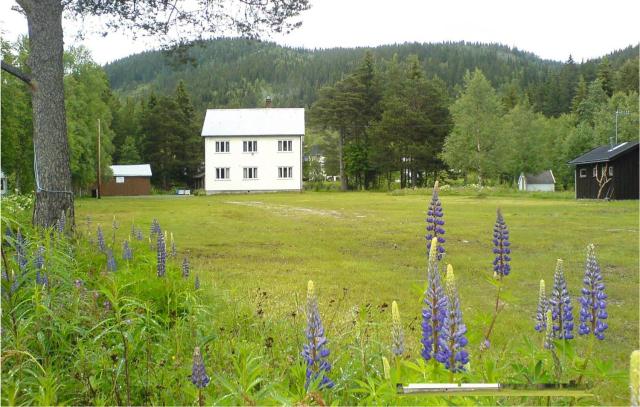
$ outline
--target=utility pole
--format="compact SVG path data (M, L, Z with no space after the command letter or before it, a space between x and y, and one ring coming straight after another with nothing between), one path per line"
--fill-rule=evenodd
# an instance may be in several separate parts
M97 198L101 200L101 128L100 119L98 119L98 127L97 150Z
M618 116L621 115L628 115L631 113L628 111L621 111L617 109L615 113L615 143L614 145L615 147L618 143Z

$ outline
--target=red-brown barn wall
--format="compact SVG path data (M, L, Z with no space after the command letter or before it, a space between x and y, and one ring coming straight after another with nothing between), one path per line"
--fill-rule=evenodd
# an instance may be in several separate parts
M124 177L124 183L115 183L115 177L112 177L108 182L101 184L101 191L103 196L122 196L145 195L151 195L151 190L150 177L135 177Z

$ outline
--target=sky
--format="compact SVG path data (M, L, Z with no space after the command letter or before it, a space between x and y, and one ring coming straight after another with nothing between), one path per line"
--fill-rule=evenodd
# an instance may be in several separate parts
M622 0L599 1L553 0L506 1L490 0L310 0L312 8L302 14L302 27L290 34L264 38L285 45L309 48L320 48L366 46L408 42L426 42L461 41L491 43L499 43L533 53L544 59L566 61L570 53L576 62L598 57L639 42L638 17L640 13L640 1ZM75 36L80 23L65 22L65 45L83 45L91 51L95 61L103 64L131 54L159 47L159 42L152 39L132 39L123 33L109 34L106 38L88 33L83 40ZM15 0L0 0L0 28L4 39L12 40L27 32L26 19L11 9Z

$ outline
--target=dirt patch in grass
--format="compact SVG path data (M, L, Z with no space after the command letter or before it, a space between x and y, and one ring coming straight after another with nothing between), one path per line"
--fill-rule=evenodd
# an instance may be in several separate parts
M327 210L299 207L277 204L266 204L260 201L227 201L224 203L238 205L261 208L271 210L275 213L285 216L289 216L301 214L324 216L338 218L342 218L344 217L342 213L334 210Z

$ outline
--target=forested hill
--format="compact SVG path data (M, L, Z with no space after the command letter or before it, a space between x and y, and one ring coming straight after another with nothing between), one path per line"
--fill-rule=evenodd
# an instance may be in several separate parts
M428 76L436 75L444 80L453 96L455 87L461 84L465 71L480 68L496 89L504 93L526 92L537 110L549 115L564 113L569 106L556 100L563 91L563 68L566 64L562 62L543 60L533 54L498 44L481 44L464 42L431 44L410 43L380 46L373 48L342 48L315 50L287 48L273 43L238 39L216 39L191 48L187 53L186 64L159 51L145 52L116 61L104 66L112 87L124 96L148 94L152 91L162 94L168 94L174 91L179 81L183 80L196 108L200 112L209 107L259 107L267 94L273 97L275 107L309 106L315 101L318 89L326 85L331 85L354 69L369 50L380 64L391 59L396 53L401 60L412 54L417 54ZM610 65L615 69L628 59L638 55L638 46L609 54ZM594 80L599 60L575 65L587 81Z

